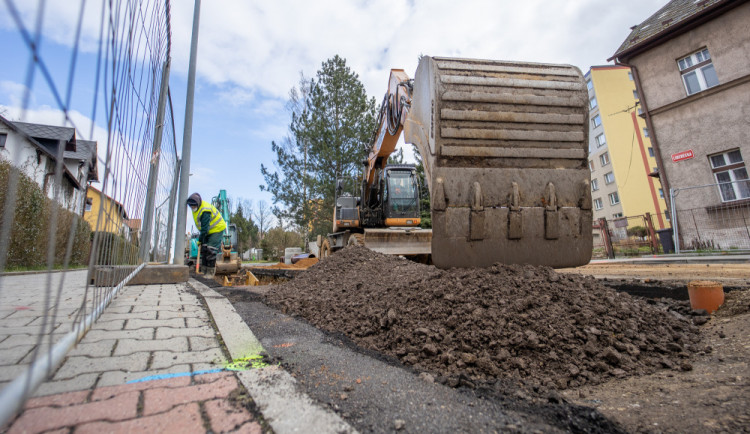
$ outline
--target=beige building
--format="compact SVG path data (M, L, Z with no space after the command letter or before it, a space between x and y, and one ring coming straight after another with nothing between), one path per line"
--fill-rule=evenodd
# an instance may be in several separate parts
M612 57L619 65L631 66L658 165L659 176L665 192L675 191L674 204L666 198L676 217L680 248L684 250L715 249L750 249L750 182L748 178L747 162L750 157L750 6L749 0L673 0L646 20L633 28L630 34Z

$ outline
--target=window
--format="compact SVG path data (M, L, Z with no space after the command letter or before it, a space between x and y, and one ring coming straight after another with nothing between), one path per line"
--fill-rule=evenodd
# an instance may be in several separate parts
M649 146L648 151L650 157L654 157L655 155L653 148L654 147L650 147Z
M597 107L597 102L596 97L592 97L590 100L590 109L593 109Z
M5 133L1 134L0 135L0 148L1 148L5 147L7 138L7 134L3 134Z
M597 191L599 188L598 183L598 179L592 179L591 181L591 185L592 191Z
M588 90L591 90L593 88L593 84L591 80L590 79L586 81L586 85Z
M594 172L593 171L595 170L593 161L591 160L589 160L589 167L590 171Z
M596 198L594 201L594 206L596 210L601 210L603 207L603 203L601 199L602 198Z
M639 99L639 96L637 90L633 90L633 95L634 99Z
M702 50L678 60L679 69L682 75L682 79L688 95L692 95L699 92L715 86L719 84L718 78L707 48Z
M605 145L606 145L606 139L604 135L605 134L601 134L597 136L596 137L597 147L601 147Z
M643 115L643 109L640 107L637 108L637 114L640 115L638 116Z
M649 133L648 128L644 127L643 129L643 133L644 137L649 137Z
M600 156L600 162L602 166L605 166L609 164L610 162L609 156L607 152L606 152L601 155Z
M664 192L662 188L659 188L659 194L660 198L664 199Z
M610 204L612 205L616 205L620 203L620 201L619 196L617 192L615 192L608 195L609 196Z
M612 218L615 219L621 218L623 217L623 213L614 213L613 215L612 213Z
M614 182L614 177L613 172L608 172L608 173L604 175L605 184L610 184Z
M666 220L668 221L672 220L670 218L670 214L669 210L665 210L664 213Z
M719 189L723 203L726 202L743 199L750 198L750 183L747 170L739 149L734 150L709 156L709 158L716 181L720 184Z
M593 128L595 128L601 125L601 119L600 115L597 114L593 119L592 117L592 122Z
M633 81L633 76L632 71L629 71L628 73L628 77L630 81Z
M91 198L87 198L85 202L85 212L91 212L93 199Z

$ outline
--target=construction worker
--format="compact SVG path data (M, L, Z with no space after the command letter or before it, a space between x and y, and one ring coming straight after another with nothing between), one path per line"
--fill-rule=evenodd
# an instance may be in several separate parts
M226 226L226 224L218 209L208 202L204 201L198 193L194 193L187 199L187 204L191 209L195 224L200 233L198 240L200 244L200 271L208 277L213 277L215 274L216 258L221 248L221 244Z

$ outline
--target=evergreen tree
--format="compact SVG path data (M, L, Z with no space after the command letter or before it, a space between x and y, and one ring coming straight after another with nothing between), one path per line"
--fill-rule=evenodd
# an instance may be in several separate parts
M357 75L346 64L345 60L337 55L323 63L315 78L309 79L301 78L299 88L291 90L288 108L291 113L290 134L278 145L272 142L272 148L276 154L276 171L260 167L266 183L260 189L270 191L273 197L275 215L291 222L305 233L305 246L311 237L329 232L332 226L335 182L338 176L356 177L366 156L372 134L376 126L377 114L375 98L367 98L365 90Z

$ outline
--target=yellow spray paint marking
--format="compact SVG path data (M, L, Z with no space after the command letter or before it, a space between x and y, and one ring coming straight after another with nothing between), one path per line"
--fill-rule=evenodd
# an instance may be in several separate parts
M251 369L256 369L263 368L269 366L269 365L261 360L264 358L260 355L252 355L252 356L236 359L226 365L225 369L232 371L243 371Z

